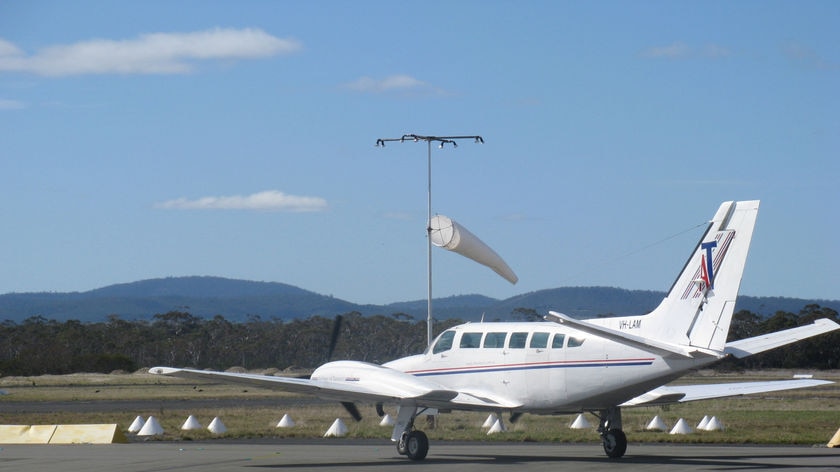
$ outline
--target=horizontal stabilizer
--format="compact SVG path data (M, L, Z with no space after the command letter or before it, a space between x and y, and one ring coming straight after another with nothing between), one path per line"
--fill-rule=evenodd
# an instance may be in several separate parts
M794 380L787 380L732 383L659 387L623 403L620 407L660 405L668 403L693 401L786 390L819 386L834 383L829 381L812 379L798 379Z
M732 355L737 358L742 358L811 337L838 329L840 325L833 321L828 319L818 319L811 324L754 337L731 342L725 345L725 353Z
M712 351L691 346L680 346L629 334L606 327L573 318L561 313L550 311L545 319L591 334L612 340L619 343L640 348L644 350L662 355L675 355L687 358L695 358L703 356L716 356L720 355Z

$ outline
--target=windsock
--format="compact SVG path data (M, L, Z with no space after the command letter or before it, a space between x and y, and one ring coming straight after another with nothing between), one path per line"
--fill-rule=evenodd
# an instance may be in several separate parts
M490 268L514 285L519 279L504 260L492 249L465 228L453 220L443 215L435 215L430 222L430 236L432 244L462 255Z

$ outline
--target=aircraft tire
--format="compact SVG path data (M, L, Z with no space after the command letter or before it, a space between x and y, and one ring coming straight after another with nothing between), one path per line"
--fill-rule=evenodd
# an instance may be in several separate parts
M406 454L408 458L414 461L422 461L426 456L429 449L429 443L426 434L422 431L415 430L409 433L405 443Z
M619 429L612 429L603 434L603 445L606 455L611 458L620 458L625 454L627 446L627 441L625 433Z

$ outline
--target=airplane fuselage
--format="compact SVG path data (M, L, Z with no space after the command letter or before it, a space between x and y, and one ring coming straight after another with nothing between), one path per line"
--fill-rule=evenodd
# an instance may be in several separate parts
M521 404L516 410L543 413L558 413L600 409L619 404L682 375L689 370L712 362L717 359L690 360L665 357L550 322L520 323L491 323L461 324L442 333L425 353L391 361L384 366L435 382L449 389L482 392Z

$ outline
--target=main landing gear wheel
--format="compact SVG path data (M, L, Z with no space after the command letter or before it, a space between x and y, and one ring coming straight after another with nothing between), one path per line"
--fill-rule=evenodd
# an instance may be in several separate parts
M416 461L423 460L427 455L429 448L429 444L427 436L423 431L416 430L404 434L397 444L397 450L400 455L405 455L410 459Z
M603 446L604 450L608 457L613 458L620 458L625 454L627 446L627 441L625 433L619 429L612 429L602 434Z

